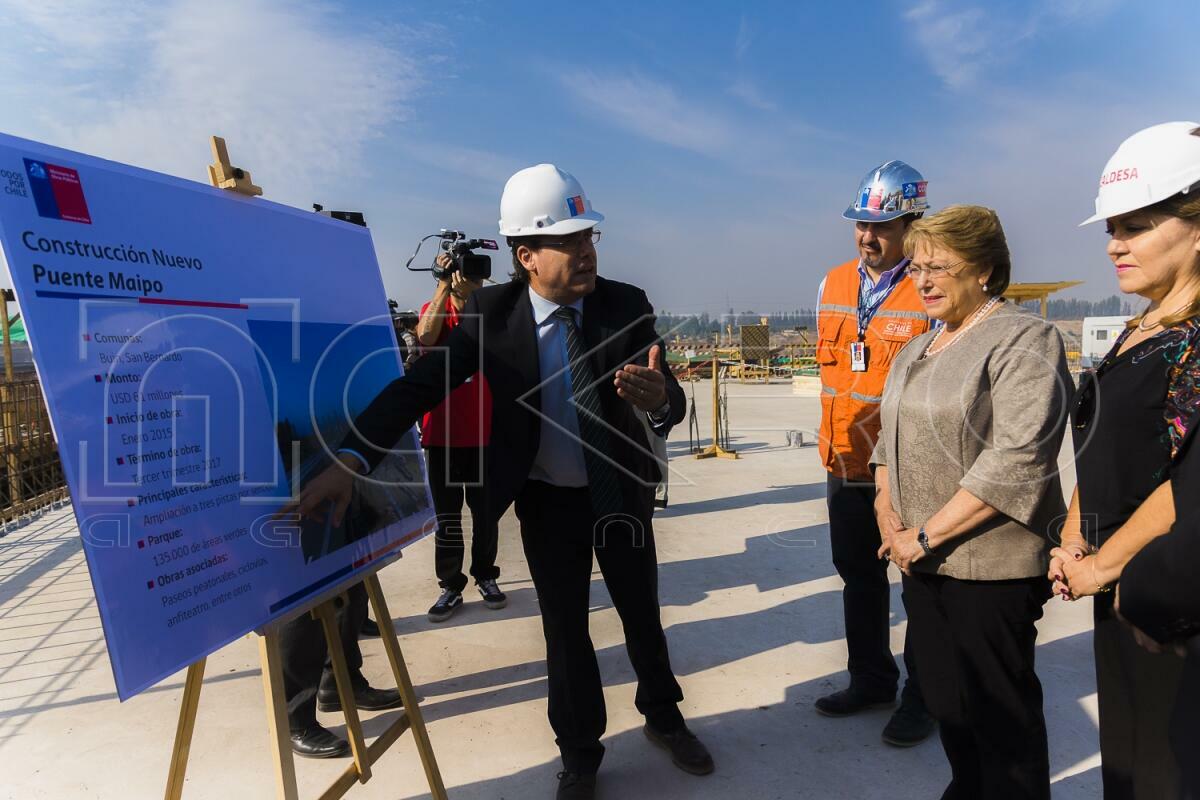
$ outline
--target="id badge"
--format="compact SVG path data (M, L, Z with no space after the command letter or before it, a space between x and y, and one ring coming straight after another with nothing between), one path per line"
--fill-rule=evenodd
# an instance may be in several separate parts
M858 341L850 343L851 367L852 372L867 372L867 350L865 342Z

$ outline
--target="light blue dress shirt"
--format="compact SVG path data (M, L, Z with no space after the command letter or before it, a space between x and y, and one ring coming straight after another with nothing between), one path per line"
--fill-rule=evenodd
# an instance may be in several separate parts
M541 381L540 388L540 445L529 475L530 479L567 487L582 487L588 485L585 459L578 428L578 417L574 404L564 322L552 316L560 305L542 297L530 287L528 291L536 330ZM576 324L582 333L583 299L568 306L576 313Z

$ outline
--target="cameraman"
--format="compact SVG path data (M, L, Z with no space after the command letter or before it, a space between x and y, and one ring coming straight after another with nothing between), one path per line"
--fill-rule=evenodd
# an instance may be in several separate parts
M497 584L498 519L488 515L482 468L491 431L491 395L485 376L477 372L423 418L422 445L426 448L428 476L438 522L435 544L435 572L443 592L428 612L430 622L444 622L462 605L467 578L462 572L464 556L462 509L464 496L472 517L471 572L485 605L492 610L504 608L508 600ZM471 293L482 286L482 282L465 278L446 252L436 258L440 274L432 300L422 307L416 336L423 349L444 345Z

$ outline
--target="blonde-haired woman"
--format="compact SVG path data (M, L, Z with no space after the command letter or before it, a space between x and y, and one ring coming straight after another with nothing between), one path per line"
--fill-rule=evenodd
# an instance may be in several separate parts
M1059 548L1053 551L1049 575L1064 600L1096 594L1094 643L1099 706L1104 797L1156 800L1179 797L1178 765L1169 746L1168 724L1182 669L1182 660L1169 653L1154 654L1138 646L1133 630L1117 617L1112 591L1127 563L1150 541L1168 531L1175 517L1169 471L1196 411L1200 409L1200 157L1200 123L1178 122L1154 126L1134 134L1121 145L1102 174L1095 215L1086 222L1106 220L1110 238L1107 249L1122 290L1149 300L1146 310L1132 321L1097 368L1083 376L1072 409L1072 424L1078 481Z
M1060 334L1042 319L1003 301L1011 267L1004 232L994 211L976 206L952 206L912 224L904 238L909 272L930 316L944 323L939 329L915 338L895 357L881 404L881 434L872 461L876 466L876 511L884 541L880 551L904 570L904 598L909 617L909 639L930 713L936 718L953 777L942 798L972 800L1050 797L1048 749L1041 685L1034 669L1036 623L1051 592L1046 575L1051 531L1065 510L1056 467L1072 385Z

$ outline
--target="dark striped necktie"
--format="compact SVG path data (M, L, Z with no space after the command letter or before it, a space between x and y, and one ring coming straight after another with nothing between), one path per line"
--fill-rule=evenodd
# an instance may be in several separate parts
M595 385L596 380L572 308L559 307L553 315L562 322L566 337L568 360L570 368L572 395L577 417L593 508L598 517L620 512L622 508L621 492L616 469L606 457L611 451L608 425L604 420L600 400Z

